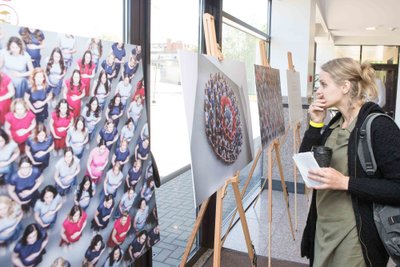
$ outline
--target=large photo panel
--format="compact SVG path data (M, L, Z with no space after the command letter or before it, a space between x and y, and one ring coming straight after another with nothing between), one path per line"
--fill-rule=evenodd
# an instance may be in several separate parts
M265 148L275 139L281 136L285 133L285 129L283 109L282 99L279 70L268 67L255 65L255 73L257 97L259 113L260 127L262 147Z
M185 97L185 103L190 137L192 170L196 205L199 205L222 186L226 180L232 177L252 160L253 154L253 146L247 89L244 64L239 62L227 60L220 62L212 57L186 52L180 52L180 59L182 78L182 84Z
M50 266L55 261L67 261L73 266L81 266L83 262L91 262L101 266L112 259L129 263L134 262L159 240L159 229L149 144L148 120L145 103L145 85L143 81L142 55L140 46L102 40L97 38L85 38L68 34L2 24L0 60L0 240L1 247L0 260L3 266Z

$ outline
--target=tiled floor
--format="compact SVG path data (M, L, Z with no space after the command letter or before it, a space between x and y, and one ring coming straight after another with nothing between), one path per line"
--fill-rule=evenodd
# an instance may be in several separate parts
M297 222L298 220L297 232L295 228L294 194L289 194L290 211L294 231L295 241L292 238L289 221L283 193L279 191L272 191L272 209L271 238L272 242L271 249L271 257L304 263L308 263L307 259L300 257L300 248L301 234L305 224L308 206L306 197L302 194L297 194ZM268 237L269 233L268 212L268 190L264 190L261 195L260 199L256 205L249 208L246 213L246 217L252 241L257 255L268 256ZM241 223L238 222L227 237L224 247L240 251L247 252L247 249L242 229Z

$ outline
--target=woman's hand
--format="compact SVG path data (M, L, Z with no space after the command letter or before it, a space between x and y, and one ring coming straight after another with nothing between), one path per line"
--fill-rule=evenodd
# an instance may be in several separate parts
M323 189L344 190L348 190L348 187L349 177L344 175L338 171L330 167L329 168L313 169L308 171L308 178L309 178L315 181L322 183L322 185L312 187L315 189Z
M308 112L310 114L310 118L313 122L318 123L319 123L323 122L326 116L326 101L327 100L323 99L323 95L317 92L314 100L309 107Z

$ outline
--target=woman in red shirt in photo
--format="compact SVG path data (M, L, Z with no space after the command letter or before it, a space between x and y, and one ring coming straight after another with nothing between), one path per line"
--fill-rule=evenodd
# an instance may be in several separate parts
M63 247L64 244L69 245L72 243L79 241L82 235L83 229L85 228L87 221L87 214L83 211L79 205L74 205L63 223L61 230L61 240L59 245Z
M29 137L32 131L36 125L35 115L30 111L26 102L22 99L15 99L11 105L11 111L6 114L5 119L5 124L4 128L5 130L19 146L21 154L24 153L25 147L25 142Z
M79 70L74 70L71 77L65 81L64 91L63 92L63 96L67 101L73 112L74 119L80 115L81 109L81 102L83 97L85 97L84 83L82 82L81 75Z
M61 99L52 113L49 125L50 125L50 129L54 139L54 152L56 155L58 150L60 155L62 155L63 150L66 146L66 138L68 129L73 126L73 118L71 113L69 109L69 105L65 99Z
M11 80L11 78L4 73L0 71L0 125L3 125L5 121L5 115L10 111L10 107L12 99L15 94L15 89Z
M127 236L129 229L130 231L131 225L131 219L128 212L126 211L125 211L120 218L115 221L114 226L107 243L107 246L112 248L123 243Z

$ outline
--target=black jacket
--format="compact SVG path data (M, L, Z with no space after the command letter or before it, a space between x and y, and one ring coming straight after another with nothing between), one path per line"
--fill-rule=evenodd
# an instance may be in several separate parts
M377 117L373 122L371 128L372 145L378 169L373 177L368 177L361 167L357 154L357 147L358 131L366 117L371 113L376 112L384 112L379 106L369 101L361 107L354 130L350 134L348 146L348 152L349 184L348 191L351 195L353 208L356 220L357 231L366 265L370 267L386 267L388 260L388 256L379 236L374 223L372 206L373 202L400 206L400 132L397 126L390 119L383 116ZM316 191L314 190L309 213L301 244L301 257L305 256L310 259L310 264L312 267L314 256L314 244L317 215L316 202ZM300 152L310 151L312 146L323 145L332 131L329 127L325 127L325 131L321 131L321 129L310 126L305 134L300 148ZM329 123L329 126L336 121L342 116L339 112Z

